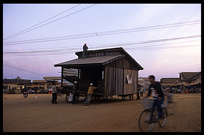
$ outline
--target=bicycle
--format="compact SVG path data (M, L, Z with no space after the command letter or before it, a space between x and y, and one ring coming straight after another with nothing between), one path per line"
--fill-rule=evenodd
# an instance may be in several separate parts
M153 130L154 126L154 124L158 122L158 124L162 129L165 125L167 120L168 114L166 107L167 104L163 105L162 104L162 109L164 118L163 119L159 119L158 117L157 110L156 106L154 112L152 112L153 110L152 111L154 100L155 99L142 98L143 107L146 109L140 114L140 115L138 123L139 129L142 132L151 132Z

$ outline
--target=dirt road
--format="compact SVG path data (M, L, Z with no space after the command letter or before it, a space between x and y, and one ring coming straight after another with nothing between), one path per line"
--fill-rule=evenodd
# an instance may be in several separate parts
M123 101L119 98L117 96L112 99L100 100L100 103L93 103L89 106L83 106L83 98L76 104L70 104L65 101L65 95L58 96L58 104L51 104L51 94L30 94L27 98L23 98L23 94L3 94L3 132L139 132L138 123L139 116L143 109L141 104L141 100L131 100L127 99ZM164 128L160 128L156 123L153 132L201 132L201 94L195 94L175 94L174 96L177 103L177 109L174 115L169 115L166 126Z

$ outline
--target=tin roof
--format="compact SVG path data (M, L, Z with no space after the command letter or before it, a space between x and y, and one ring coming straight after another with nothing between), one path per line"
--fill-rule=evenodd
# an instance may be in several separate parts
M122 47L118 47L119 48L98 49L100 50L88 50L88 58L86 58L82 59L82 55L83 53L82 51L74 53L78 56L78 59L76 59L72 60L57 64L54 65L55 67L60 66L66 67L75 68L78 66L99 65L105 65L119 59L124 57L128 59L132 65L138 68L138 70L143 70L143 68L140 64L136 62L136 60L129 55Z
M90 65L105 65L121 58L125 57L125 55L115 55L113 56L103 56L95 57L83 58L85 59L81 58L72 60L64 62L57 64L54 65L55 67L60 66L64 66L69 67L87 65L87 66Z
M200 76L201 76L201 72L181 72L180 75L181 80L188 81L194 80Z
M23 79L3 79L3 83L31 83L31 80Z
M163 78L159 81L162 83L178 83L180 78Z

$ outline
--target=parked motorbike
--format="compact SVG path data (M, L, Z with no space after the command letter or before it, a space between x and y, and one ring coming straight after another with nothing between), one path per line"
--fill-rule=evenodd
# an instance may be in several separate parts
M28 96L28 92L24 92L23 95L24 98L27 98Z

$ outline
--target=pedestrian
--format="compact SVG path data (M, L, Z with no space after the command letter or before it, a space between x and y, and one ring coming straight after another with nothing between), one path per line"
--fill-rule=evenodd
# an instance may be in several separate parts
M87 49L88 51L88 45L87 47L86 42L83 47L83 58L86 58L84 57L89 55L88 54Z
M76 93L77 95L76 90L78 90L78 82L76 81L74 81L73 90L72 91L73 97L72 104L75 104L76 98Z
M143 92L143 94L145 94L146 88L146 87L145 85Z
M52 103L55 104L56 103L57 105L57 90L55 84L55 82L53 82L52 87Z
M142 98L143 95L144 87L141 87L140 90L140 95Z
M96 87L94 87L92 82L91 84L90 82L90 85L88 89L87 96L87 98L85 102L84 101L84 105L89 105L89 103L91 100L92 95L94 90L98 88Z
M140 85L138 85L137 98L136 100L140 100L139 93L140 95L140 88L141 90Z

